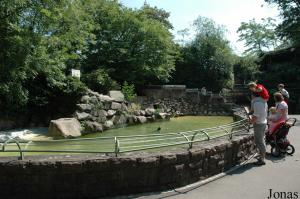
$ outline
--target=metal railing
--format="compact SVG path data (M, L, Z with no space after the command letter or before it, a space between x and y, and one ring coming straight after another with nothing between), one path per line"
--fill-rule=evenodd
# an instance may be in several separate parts
M19 159L24 159L24 153L67 153L65 154L74 153L92 153L115 154L116 157L121 153L133 152L181 145L188 145L188 149L192 148L194 143L206 141L227 136L232 139L233 134L241 132L249 132L250 127L248 121L245 119L235 122L215 127L174 133L159 133L143 135L122 136L108 137L85 138L58 140L36 141L30 141L26 142L11 138L0 144L0 152L15 152L20 153ZM56 148L54 149L48 149L50 148Z

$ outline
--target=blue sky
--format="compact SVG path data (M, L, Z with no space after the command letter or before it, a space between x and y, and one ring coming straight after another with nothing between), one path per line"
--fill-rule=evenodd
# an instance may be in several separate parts
M190 28L192 21L201 15L202 16L211 18L219 24L225 25L228 30L227 39L230 41L233 48L238 54L244 51L244 46L243 42L238 42L238 35L236 32L242 21L243 22L247 22L254 18L259 21L263 18L272 17L277 18L279 13L277 9L274 5L269 5L264 2L264 0L146 0L151 6L155 6L162 8L171 13L170 20L174 27L173 33L176 35L177 31L186 28ZM143 5L145 0L119 0L122 4L128 7L135 8L139 8ZM176 37L177 39L180 37Z

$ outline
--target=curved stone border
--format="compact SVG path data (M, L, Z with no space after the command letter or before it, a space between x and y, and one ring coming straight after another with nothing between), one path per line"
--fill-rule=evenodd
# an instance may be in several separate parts
M243 161L249 156L255 152L253 139L253 135L245 132L244 134L237 134L231 140L224 138L197 145L192 149L188 151L180 149L162 154L157 153L129 154L122 156L118 158L98 155L62 156L32 156L32 160L20 161L13 161L9 158L0 158L0 178L1 198L97 198L101 197L171 189L189 184L209 177L224 171Z

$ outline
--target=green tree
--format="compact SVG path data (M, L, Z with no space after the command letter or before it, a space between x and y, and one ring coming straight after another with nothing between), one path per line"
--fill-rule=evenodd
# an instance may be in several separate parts
M146 1L143 6L142 6L140 10L138 10L139 14L144 18L145 18L157 21L164 25L167 29L173 29L173 25L171 23L168 18L170 17L170 13L166 11L163 9L158 8L155 6L156 7L151 7Z
M185 84L191 87L199 88L205 86L211 90L218 91L222 88L226 87L228 88L232 87L233 81L233 71L234 55L229 45L229 42L225 38L225 28L217 24L211 19L203 17L200 17L194 21L194 27L196 31L196 36L192 41L181 48L181 52L182 58L177 61L176 70L174 77L174 83Z
M167 81L170 77L170 73L174 70L176 50L174 42L172 40L172 35L166 27L159 21L147 18L138 10L133 10L122 7L121 8L117 2L101 2L104 4L96 8L95 13L95 24L100 27L95 32L96 38L96 42L90 44L88 53L86 54L87 58L84 62L83 69L85 73L92 73L96 70L101 69L105 70L111 78L119 83L126 81L134 83L138 87L144 86L145 84L155 80Z
M85 87L78 81L72 81L66 76L69 68L76 66L82 57L81 52L85 51L87 46L88 40L92 37L88 20L85 15L80 9L82 2L78 1L61 0L57 1L35 0L2 0L0 8L0 43L1 47L0 54L0 91L1 105L5 107L5 110L19 109L28 105L37 106L42 106L47 104L56 96L68 95L69 89L74 88L73 92L77 92L77 88Z
M239 27L237 31L239 34L239 41L244 41L245 43L245 47L247 47L245 53L249 53L260 54L266 51L275 49L280 43L278 38L275 33L276 24L274 23L274 19L270 18L266 18L268 19L263 19L262 23L259 23L255 21L255 19L250 20L248 23L244 22L242 22L240 27Z
M269 3L276 4L279 8L281 12L282 22L278 25L277 29L281 38L285 38L286 37L292 41L293 45L299 45L300 43L300 1L298 0L264 0Z
M247 55L243 57L239 57L234 66L234 70L235 78L236 78L243 82L241 83L247 84L247 83L256 79L258 79L260 73L259 69L259 65L256 63L257 59L257 57L253 55Z

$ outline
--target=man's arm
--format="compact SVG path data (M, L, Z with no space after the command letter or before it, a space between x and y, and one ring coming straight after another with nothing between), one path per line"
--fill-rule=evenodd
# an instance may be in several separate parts
M252 124L256 123L257 119L258 118L254 115L250 116L250 121Z
M258 117L260 116L261 112L261 111L263 108L262 104L260 102L256 102L254 103L253 104L253 115L251 117L250 122L254 124L255 123L256 123Z

